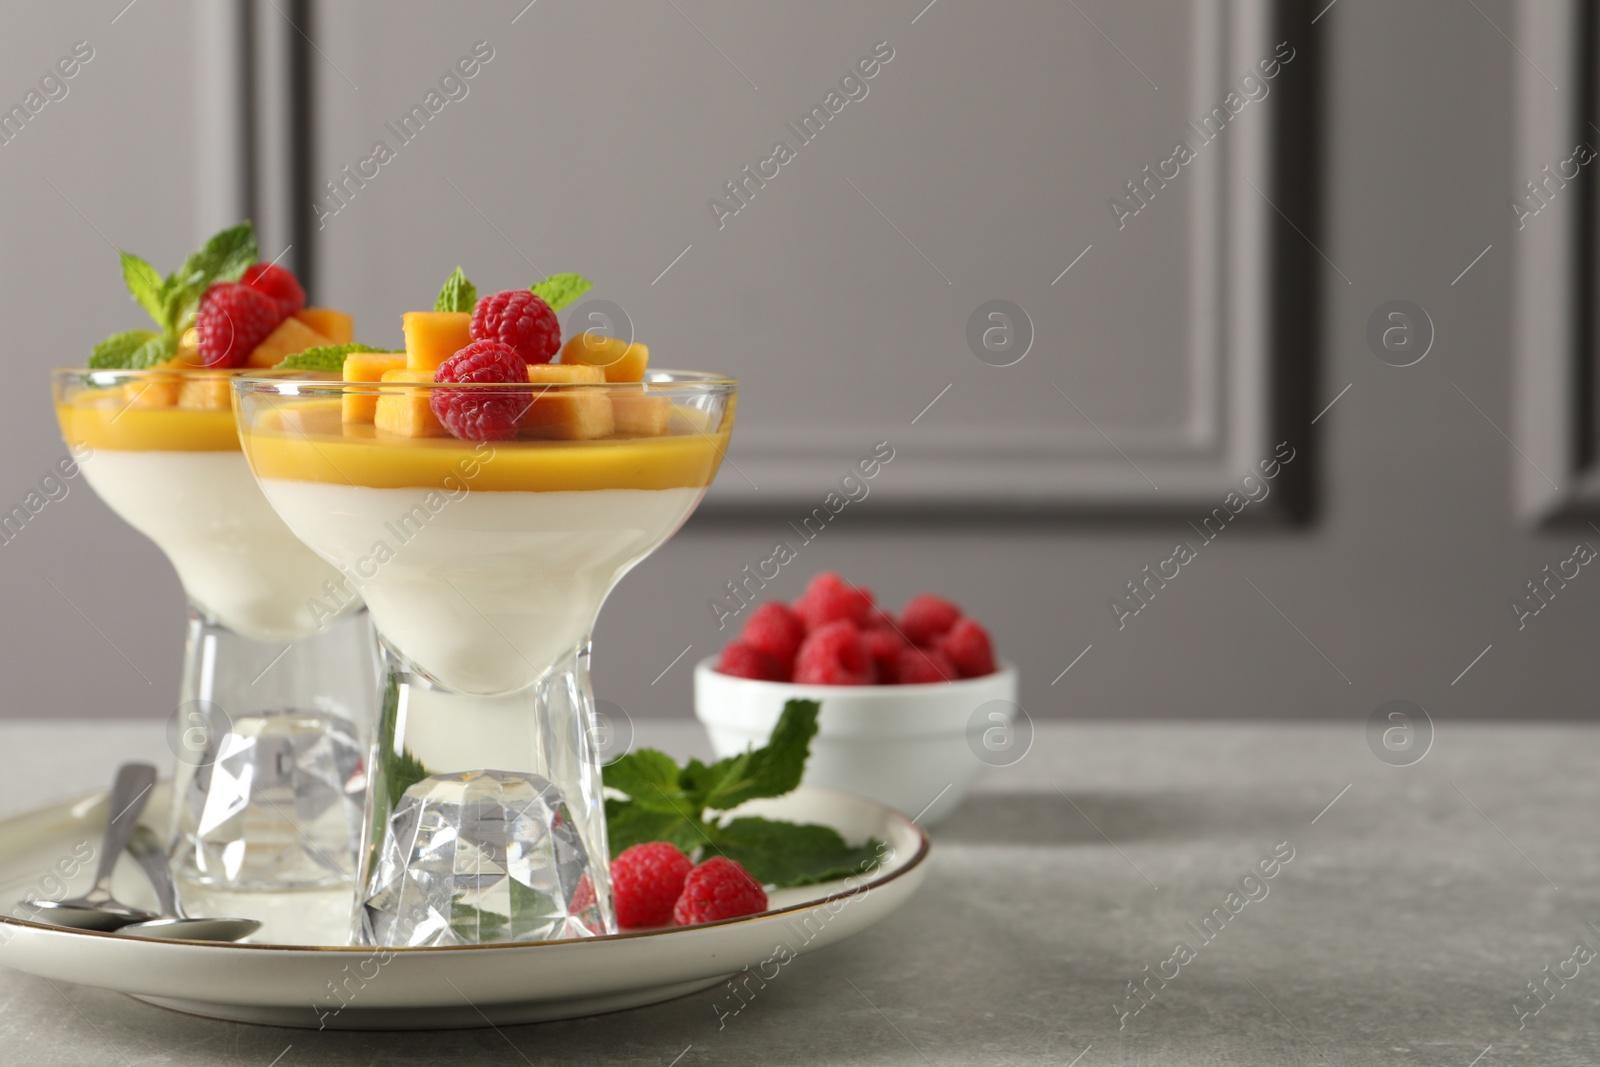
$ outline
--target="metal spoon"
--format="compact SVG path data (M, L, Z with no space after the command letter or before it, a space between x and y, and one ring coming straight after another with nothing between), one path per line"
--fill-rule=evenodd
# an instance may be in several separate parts
M108 818L103 838L95 883L85 896L58 901L34 899L23 901L24 905L42 911L41 919L56 925L80 929L111 931L132 923L159 918L153 913L123 904L111 896L110 887L112 874L137 825L139 816L156 781L156 768L149 763L125 763L118 768L107 802Z
M120 927L116 932L150 938L213 941L237 941L257 931L263 924L254 919L188 917L178 899L168 858L153 832L141 826L130 842L130 852L144 870L155 891L163 917L133 922Z

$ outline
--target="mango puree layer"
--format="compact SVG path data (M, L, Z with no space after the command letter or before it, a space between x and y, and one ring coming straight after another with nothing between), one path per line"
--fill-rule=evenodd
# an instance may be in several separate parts
M404 438L382 435L370 425L339 424L339 401L309 400L263 413L256 426L242 428L244 450L258 477L379 488L453 488L467 478L473 491L577 491L611 489L701 488L711 484L727 446L732 425L731 407L717 430L649 437L567 441L516 440L477 442L445 438Z
M55 409L65 441L71 444L85 443L95 450L132 451L185 451L190 452L235 451L240 449L239 435L231 409L199 409L168 407L142 407L130 404L123 389L85 391Z

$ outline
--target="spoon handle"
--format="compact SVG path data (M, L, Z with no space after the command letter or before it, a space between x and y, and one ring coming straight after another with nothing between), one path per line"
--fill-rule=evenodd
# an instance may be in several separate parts
M98 891L109 892L111 877L118 860L131 839L150 792L156 781L156 769L152 764L131 762L119 766L107 802L107 820L93 892Z
M177 895L170 863L154 832L147 827L139 826L129 845L130 853L144 871L156 895L160 915L164 918L186 918L177 899Z

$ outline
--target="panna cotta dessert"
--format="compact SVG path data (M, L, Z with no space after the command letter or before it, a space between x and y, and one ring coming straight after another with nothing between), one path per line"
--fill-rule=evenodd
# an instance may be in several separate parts
M404 352L351 352L322 374L245 375L234 382L243 450L268 501L292 531L361 592L379 634L387 668L372 765L357 942L376 945L428 946L591 936L614 931L604 810L588 671L590 632L605 597L624 574L675 532L703 498L725 453L733 423L735 382L719 375L648 370L648 348L631 340L581 333L562 343L556 312L589 287L574 274L481 298L457 269L430 310L404 315Z
M243 457L231 402L230 380L244 369L285 366L350 341L354 323L341 311L305 307L305 294L290 271L258 261L254 232L247 222L219 233L165 277L137 256L122 252L122 274L131 296L152 316L155 328L121 331L95 345L87 367L57 370L51 382L60 429L90 484L114 512L161 548L180 578L190 607L183 679L168 735L179 759L174 777L173 860L180 887L254 891L349 887L353 882L365 789L365 750L375 716L377 668L370 627L358 595L329 564L305 546L268 504Z
M81 466L88 483L120 518L153 541L170 560L194 609L254 641L284 644L316 633L324 622L312 605L328 596L328 588L342 581L341 575L302 543L272 509L254 479L238 445L238 437L229 408L128 408L127 391L160 389L170 377L163 372L96 371L85 375L85 385L65 384L66 399L57 409L63 435L74 450L89 457ZM360 601L348 597L339 614ZM108 381L109 387L96 388L96 379Z

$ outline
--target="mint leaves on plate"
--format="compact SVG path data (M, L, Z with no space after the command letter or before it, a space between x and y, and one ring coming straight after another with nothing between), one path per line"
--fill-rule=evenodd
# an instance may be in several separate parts
M671 757L654 749L635 750L603 768L604 786L628 794L628 800L606 799L609 844L614 856L632 845L655 841L668 841L698 860L717 854L739 862L758 882L783 887L807 885L865 872L877 865L883 846L873 839L852 847L833 828L747 816L724 821L712 813L726 812L749 800L786 795L799 785L812 738L817 733L818 702L790 700L765 746L707 764L693 758L681 769Z
M95 345L88 364L93 369L145 369L167 361L176 353L183 333L192 326L198 305L207 288L217 282L239 280L250 265L257 261L258 247L252 224L248 220L212 236L201 249L188 257L177 271L163 278L150 263L126 251L120 252L123 278L132 298L147 312L160 331L136 330L115 334Z

